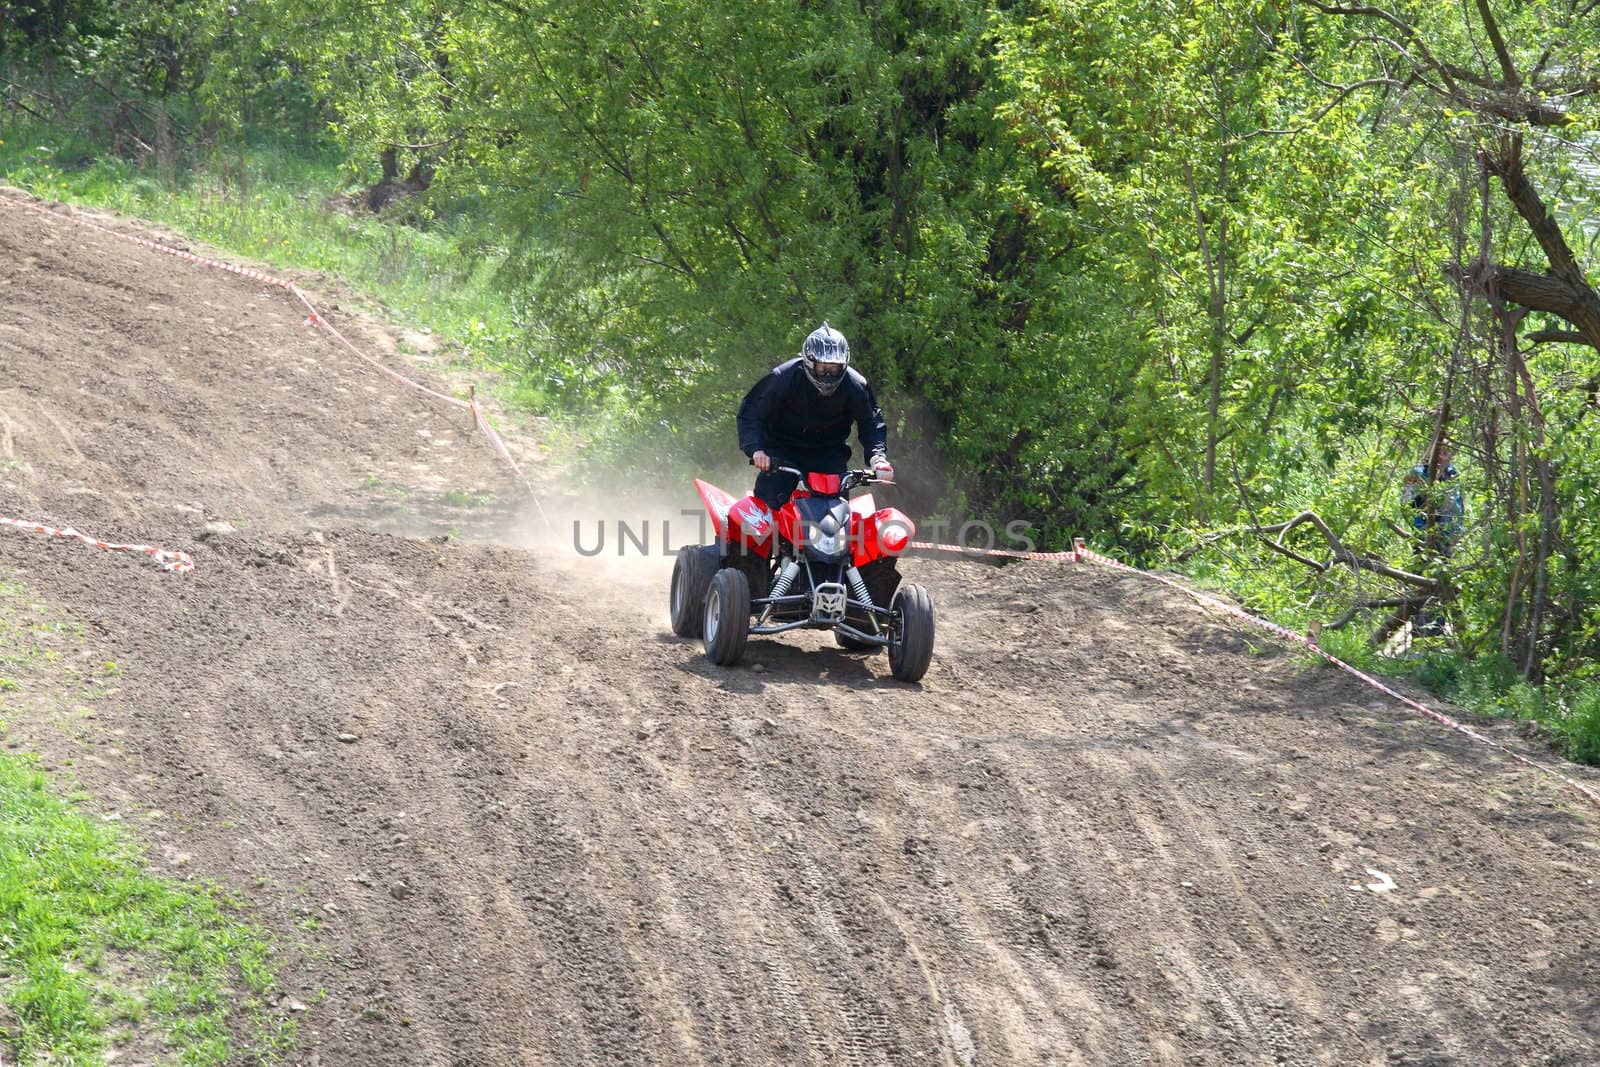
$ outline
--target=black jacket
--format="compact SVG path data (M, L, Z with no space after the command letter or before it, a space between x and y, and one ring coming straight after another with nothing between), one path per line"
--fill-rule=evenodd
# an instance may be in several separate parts
M761 449L778 459L785 458L785 450L806 451L844 446L847 450L851 423L856 425L867 462L886 456L886 422L864 377L852 368L846 369L846 378L831 396L822 396L806 375L800 357L777 366L750 388L739 409L737 421L740 448L749 456Z

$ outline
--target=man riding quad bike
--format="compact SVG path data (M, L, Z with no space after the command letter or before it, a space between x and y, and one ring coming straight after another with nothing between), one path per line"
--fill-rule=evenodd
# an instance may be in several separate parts
M886 424L865 379L848 365L848 346L843 335L825 323L807 338L800 356L776 367L748 392L738 414L740 445L759 472L752 495L739 499L698 478L695 483L712 517L716 543L682 548L674 568L671 590L672 627L679 636L702 636L708 658L722 666L738 662L750 633L769 634L802 628L832 629L839 646L853 650L887 648L894 678L918 681L929 667L934 639L934 604L923 586L902 583L895 561L915 531L910 519L895 508L877 509L870 492L850 498L852 488L892 483L893 470L886 457ZM850 424L856 424L870 470L846 470Z

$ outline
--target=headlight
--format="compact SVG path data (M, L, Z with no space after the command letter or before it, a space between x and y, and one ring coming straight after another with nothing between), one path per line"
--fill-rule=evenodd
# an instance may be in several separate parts
M810 544L814 550L825 555L835 555L841 552L844 546L844 538L841 533L825 534L819 531L814 531Z
M835 556L844 551L848 543L847 530L829 516L818 522L809 524L804 528L806 546L809 550L824 556Z

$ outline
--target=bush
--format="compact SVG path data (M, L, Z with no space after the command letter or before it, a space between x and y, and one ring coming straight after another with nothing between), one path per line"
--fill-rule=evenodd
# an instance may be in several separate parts
M1588 686L1580 692L1557 725L1565 737L1568 756L1579 762L1600 765L1600 686Z

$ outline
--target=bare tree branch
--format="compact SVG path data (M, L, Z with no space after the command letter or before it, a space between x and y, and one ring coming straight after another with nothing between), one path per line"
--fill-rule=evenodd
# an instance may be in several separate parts
M1409 87L1409 83L1389 78L1372 78L1346 84L1339 84L1328 82L1318 77L1297 57L1290 57L1299 63L1306 74L1324 87L1334 91L1334 95L1305 122L1295 128L1259 128L1239 136L1238 141L1244 141L1261 136L1293 136L1312 128L1351 94L1363 88L1379 87L1392 88L1403 91Z
M1504 39L1488 5L1488 0L1476 0L1476 4L1486 32L1494 49L1508 87L1514 90L1520 89L1521 83Z
M1595 347L1588 337L1577 331L1553 329L1536 331L1527 336L1527 340L1534 344L1557 343L1567 343L1578 344Z
M0 96L2 96L14 106L43 121L48 121L47 117L24 103L14 95L8 91L0 90Z
M1237 527L1208 534L1177 556L1175 561L1182 562L1203 548L1231 536L1254 535L1268 548L1324 574L1339 564L1354 570L1375 573L1418 588L1434 596L1454 596L1454 587L1434 579L1398 568L1378 558L1357 553L1346 546L1317 513L1307 510L1282 523ZM1310 525L1318 531L1329 546L1331 556L1325 561L1319 562L1292 549L1283 542L1288 534L1301 525Z
M1421 606L1431 599L1439 599L1429 595L1409 597L1385 598L1357 602L1322 628L1326 630L1342 629L1355 619L1364 611L1380 608L1392 608L1405 607L1412 611Z
M1402 19L1385 9L1369 5L1347 5L1326 3L1322 0L1305 0L1308 4L1325 14L1376 18L1396 28L1402 37L1411 42L1421 57L1422 63L1440 74L1452 96L1460 96L1461 92L1449 70L1434 56L1416 29ZM1400 49L1401 53L1409 55L1404 49Z

